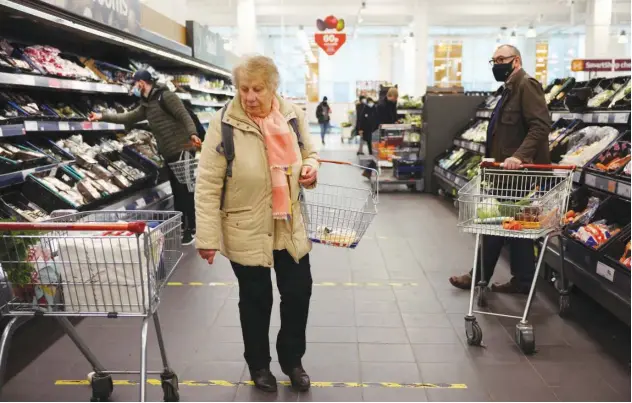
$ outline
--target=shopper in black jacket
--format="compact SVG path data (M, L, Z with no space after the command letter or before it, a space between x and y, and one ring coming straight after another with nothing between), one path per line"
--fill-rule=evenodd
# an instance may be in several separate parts
M388 90L386 97L384 99L380 100L377 106L377 123L378 127L383 124L393 124L397 122L397 108L398 92L397 88L393 87Z
M328 98L325 96L322 101L317 107L316 112L316 116L318 120L321 130L321 139L323 146L325 143L325 136L329 130L330 126L330 121L331 109L328 103Z
M366 142L370 156L372 153L372 133L377 129L376 108L373 99L369 97L366 104L361 104L358 112L356 125L358 132L362 139L359 146L358 155L363 155L363 142Z

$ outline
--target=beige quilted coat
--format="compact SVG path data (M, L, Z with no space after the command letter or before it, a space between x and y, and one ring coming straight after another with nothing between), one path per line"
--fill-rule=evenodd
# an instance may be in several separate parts
M228 106L223 121L233 127L235 151L232 177L228 178L225 192L224 207L220 212L220 201L226 170L226 160L217 147L221 142L221 112L216 113L211 121L202 147L195 192L195 202L197 222L196 248L218 250L231 261L247 266L273 267L273 250L286 249L297 262L311 250L311 241L307 238L298 199L300 187L298 181L302 165L308 165L318 169L318 156L311 139L304 113L298 106L279 98L281 112L289 122L293 117L298 119L303 145L303 151L295 141L296 155L302 155L302 162L292 166L290 189L292 204L292 218L290 222L272 219L272 187L263 136L258 127L244 112L238 96Z

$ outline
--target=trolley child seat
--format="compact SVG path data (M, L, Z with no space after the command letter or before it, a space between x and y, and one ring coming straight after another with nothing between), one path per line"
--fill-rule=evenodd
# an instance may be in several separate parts
M477 270L473 269L468 313L464 320L468 345L482 345L482 330L473 314L490 315L519 319L515 333L515 340L525 354L532 354L535 350L535 339L532 325L527 320L544 254L549 240L553 236L559 236L572 187L572 176L575 166L523 164L520 170L503 170L503 164L485 161L481 163L479 174L463 187L458 194L459 215L458 224L462 231L476 235L474 258L472 267L476 269L479 249L482 244L481 236L494 236L519 238L535 240L540 238L544 239L538 258L534 276L522 316L508 315L473 309L473 302L476 297L478 308L487 307L486 295L487 285L485 281L476 281ZM480 252L481 274L484 270L482 251L482 246Z

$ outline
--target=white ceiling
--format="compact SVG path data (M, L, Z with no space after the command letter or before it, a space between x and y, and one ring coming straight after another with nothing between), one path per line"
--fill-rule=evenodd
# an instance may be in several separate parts
M526 26L532 23L547 25L561 25L568 26L584 24L586 19L587 0L427 0L429 4L428 21L431 26L460 27L473 27ZM316 19L332 14L339 18L344 18L349 28L354 26L363 0L254 0L258 26L293 26L304 25L308 27L315 25ZM415 0L366 0L366 7L362 13L364 26L402 26L410 24L413 19L413 7ZM236 5L239 0L186 0L187 18L196 20L211 26L234 26L236 22ZM630 16L631 0L613 0L613 24L630 24Z

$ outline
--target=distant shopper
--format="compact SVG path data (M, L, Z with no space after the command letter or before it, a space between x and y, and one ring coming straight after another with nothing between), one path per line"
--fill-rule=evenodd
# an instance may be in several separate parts
M330 121L331 109L328 103L328 98L325 96L322 101L317 107L316 112L316 116L318 120L320 126L321 132L321 139L323 146L325 143L325 136L329 130L330 126Z
M372 133L377 129L376 112L376 108L373 99L369 97L366 99L367 103L361 106L358 116L357 124L358 132L361 137L359 148L357 154L359 155L363 155L363 145L366 141L369 155L372 155Z
M212 118L202 149L196 186L195 201L199 227L196 243L200 256L212 265L218 250L229 259L239 284L239 309L246 360L253 384L262 391L277 391L277 380L270 370L269 330L273 298L271 267L275 270L277 286L281 297L280 309L281 325L276 344L279 364L295 389L305 392L310 386L310 379L303 367L302 358L306 350L306 330L312 287L312 279L309 255L311 243L307 236L298 198L301 186L309 189L316 185L319 163L302 108L278 96L279 72L271 58L252 55L233 68L233 76L239 92L234 100ZM234 147L234 158L230 165L226 157L227 132Z
M358 99L355 103L355 110L352 118L353 118L354 125L353 132L353 136L359 135L359 130L357 125L360 114L360 112L364 105L366 105L366 96L364 95L360 95Z
M522 69L521 53L513 45L502 45L495 52L491 61L493 75L497 81L505 83L501 98L493 112L487 133L486 157L490 157L499 162L504 162L505 169L518 169L523 163L550 164L548 137L552 123L550 118L541 84ZM492 291L504 293L528 293L535 273L534 244L532 240L491 236L484 236L482 244L484 276L482 280L488 283L492 277L503 246L506 242L510 248L510 265L513 278L506 284L492 284ZM449 280L453 286L463 289L470 289L472 278L471 273L453 277ZM480 269L480 262L477 262L477 278L481 280Z
M194 122L180 99L164 86L156 83L149 71L139 70L133 76L132 94L140 98L140 106L130 112L118 114L109 114L91 113L89 117L91 121L100 120L108 122L124 124L130 126L140 121L147 120L156 139L158 150L167 164L179 160L184 152L193 151L201 141L198 136L198 132ZM182 222L183 228L182 244L187 245L193 243L196 228L194 198L193 193L189 191L187 186L178 181L171 169L168 169L169 179L174 199L174 208L183 214Z
M386 97L378 102L376 118L377 118L377 125L388 124L395 124L398 120L397 109L398 93L398 89L392 86L388 91Z

